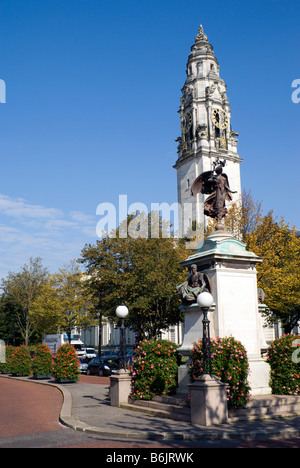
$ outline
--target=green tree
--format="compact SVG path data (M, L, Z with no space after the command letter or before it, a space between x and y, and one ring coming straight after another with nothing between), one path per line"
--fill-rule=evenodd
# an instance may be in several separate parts
M176 286L184 281L186 273L180 265L187 255L184 243L174 239L170 234L169 238L160 217L158 230L155 237L151 237L151 223L155 215L151 214L142 226L137 220L142 218L140 214L135 217L130 216L118 229L109 236L97 241L95 245L86 245L82 252L82 256L79 261L85 265L86 271L86 286L92 293L99 303L99 308L110 320L115 321L115 310L123 299L130 311L127 321L129 326L136 331L140 339L157 337L161 330L177 323L182 319L179 309L180 302L176 292Z
M17 325L16 317L22 313L21 308L15 305L11 298L4 293L0 297L0 335L1 339L5 341L6 344L10 344L15 346L19 346L23 341L21 334Z
M2 279L2 288L6 297L10 298L15 307L15 316L16 326L21 334L25 345L28 346L30 338L35 331L31 319L31 312L33 304L40 292L42 287L48 276L47 269L42 266L41 259L39 258L34 259L30 258L29 265L25 264L19 273L9 272L6 279Z

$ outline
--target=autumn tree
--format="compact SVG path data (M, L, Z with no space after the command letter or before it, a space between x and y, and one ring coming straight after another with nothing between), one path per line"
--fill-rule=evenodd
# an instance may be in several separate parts
M265 303L269 307L268 316L269 322L277 322L279 318L284 326L285 332L289 333L300 319L300 241L296 234L295 229L290 227L283 218L278 222L275 221L272 211L262 218L253 231L246 234L247 248L263 259L262 263L257 265L257 270L258 286L264 290L266 296Z
M157 337L162 330L177 323L182 319L179 308L180 302L176 292L176 286L184 281L186 273L179 263L187 257L184 243L174 239L171 235L167 236L160 217L158 228L155 232L155 236L151 235L155 213L141 221L141 215L131 216L121 224L117 230L97 241L95 245L86 245L82 251L80 262L86 266L86 279L85 284L98 300L101 311L112 321L116 321L115 310L123 299L129 308L128 325L136 332L140 339Z
M79 265L73 260L64 268L49 276L47 282L45 282L40 292L33 305L32 312L32 320L36 327L44 333L56 333L59 328L68 334L69 343L71 340L71 332L75 327L84 328L95 324L93 312L94 309L92 299L83 286L84 278L82 273L79 269Z
M267 322L272 323L281 321L286 332L290 332L300 319L300 264L299 247L300 241L296 234L295 229L290 227L282 217L278 223L275 219L272 211L263 216L262 202L255 201L250 192L244 191L240 201L231 204L228 208L228 213L224 220L226 230L236 237L244 241L247 245L247 250L252 251L262 258L262 263L257 265L257 271L258 287L263 289L266 297L265 302L268 307L266 314ZM211 222L207 233L214 231L214 226Z
M234 236L239 239L245 241L247 234L253 231L260 222L262 218L262 202L254 199L250 191L244 190L240 198L236 201L231 203L228 207L228 212L223 221L226 231L230 232ZM206 234L211 233L215 228L216 220L210 220Z

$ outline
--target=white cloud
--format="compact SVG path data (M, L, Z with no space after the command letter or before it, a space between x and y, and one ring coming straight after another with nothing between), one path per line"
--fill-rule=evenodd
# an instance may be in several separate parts
M32 257L41 257L44 265L51 271L55 271L73 258L78 257L86 242L96 242L96 217L76 210L66 213L59 209L45 207L41 205L33 204L22 198L13 198L6 195L0 194L0 279L10 271L18 271Z
M52 208L46 208L40 205L36 205L28 203L25 199L21 198L11 198L5 195L0 194L0 215L1 213L14 218L21 219L27 218L34 219L48 219L59 218L63 216L63 212L61 210Z
M4 243L19 242L23 237L24 233L19 229L4 225L0 225L0 243ZM0 248L2 247L1 245Z
M82 223L90 224L91 223L95 222L95 220L94 216L90 215L88 215L79 211L71 211L70 214L71 218Z

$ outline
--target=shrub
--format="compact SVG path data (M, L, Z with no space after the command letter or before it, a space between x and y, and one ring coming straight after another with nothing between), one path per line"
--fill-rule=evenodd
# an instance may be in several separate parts
M136 356L133 365L133 374L131 399L151 399L156 395L166 395L175 391L177 384L177 372L178 368L177 361L177 346L173 343L166 340L152 340L140 342L136 349Z
M240 408L245 406L250 397L250 387L248 383L248 371L249 367L247 355L243 345L232 337L221 338L211 339L212 374L220 378L221 382L228 384L227 394L228 408ZM194 344L190 369L191 380L194 381L203 374L202 362L203 360L202 345L202 339L199 342Z
M32 368L33 374L35 378L43 376L50 377L52 373L53 369L53 357L51 352L47 345L41 343L36 346L34 358L32 362Z
M53 368L53 375L56 380L66 379L71 380L77 380L79 373L79 364L77 355L74 346L68 343L67 343L60 346L55 357L55 360Z
M288 334L274 340L268 349L267 356L267 361L269 364L271 369L270 374L270 384L273 394L286 395L300 395L300 361L299 357L300 353L298 349L300 341L300 336L292 334Z
M15 349L13 346L8 345L7 347L6 345L5 358L5 363L0 363L0 373L10 373L11 371L11 362L13 353Z
M31 357L29 349L25 346L23 345L18 347L17 347L13 353L11 360L11 364L10 369L12 374L18 376L29 376L31 373Z

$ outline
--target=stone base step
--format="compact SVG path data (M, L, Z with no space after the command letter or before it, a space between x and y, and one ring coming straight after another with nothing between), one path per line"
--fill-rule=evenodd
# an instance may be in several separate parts
M189 422L190 420L190 409L188 406L186 401L180 398L176 398L168 397L160 396L162 397L155 397L151 400L135 400L129 399L129 402L122 404L122 408L134 410L158 417Z
M300 415L300 396L268 395L253 396L248 403L246 408L235 410L228 410L229 421L265 419L269 418L295 416ZM138 411L157 417L189 422L191 418L189 403L186 397L177 396L173 397L167 396L154 397L152 400L130 400L126 403L122 404L122 408Z
M246 408L235 410L229 410L229 416L230 420L246 420L279 417L295 416L300 415L300 397L291 395L260 395L252 397L248 403Z

